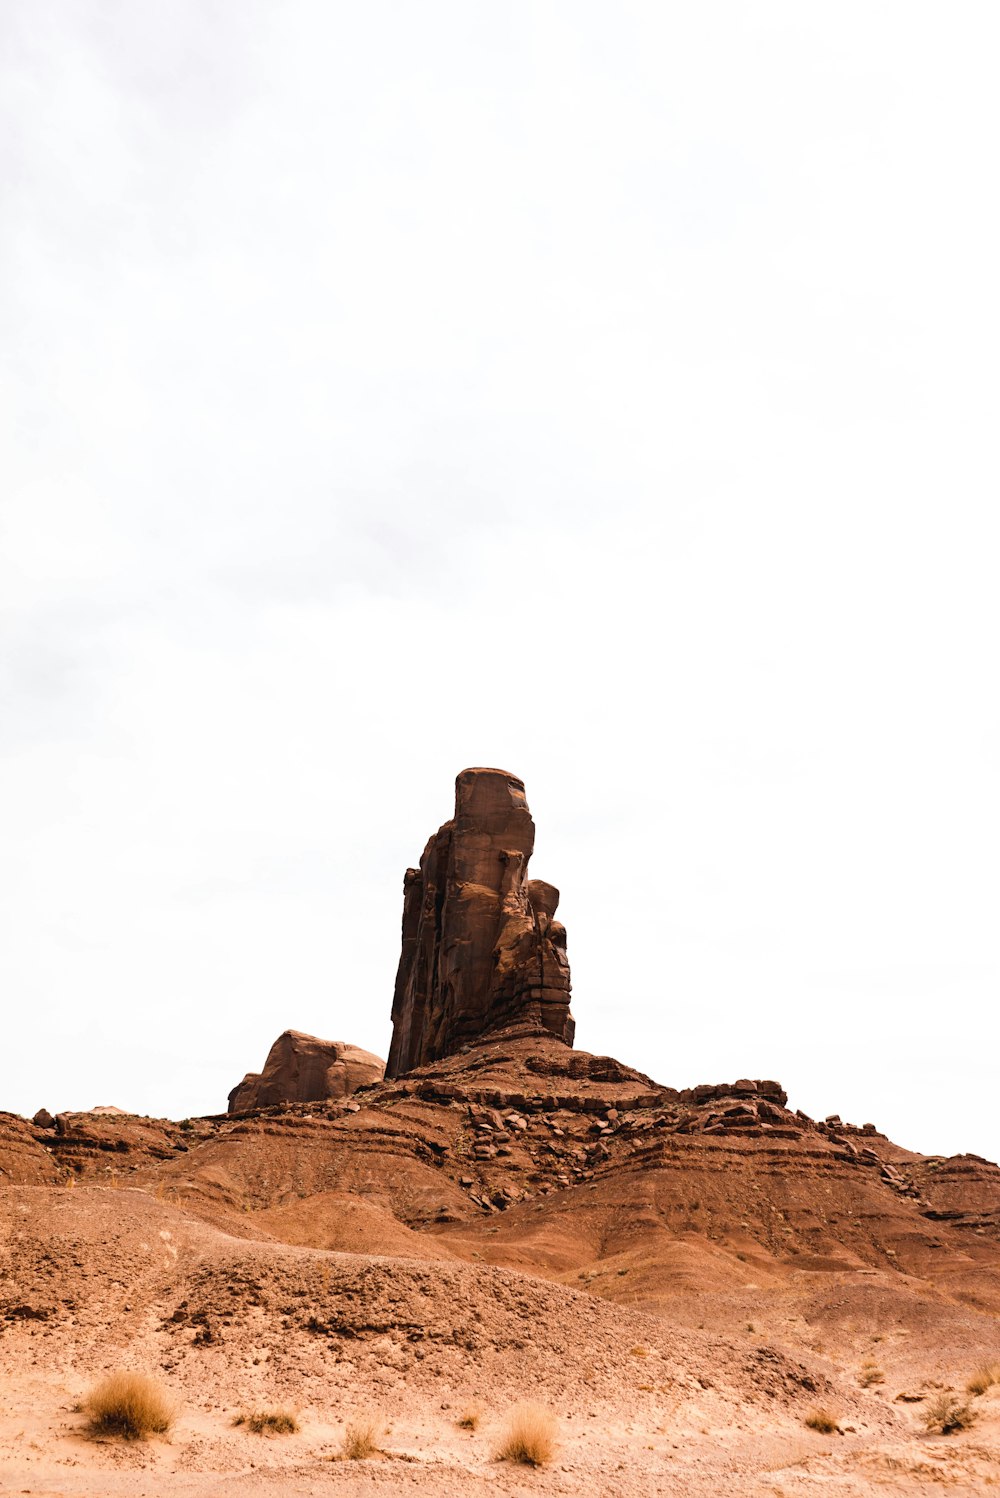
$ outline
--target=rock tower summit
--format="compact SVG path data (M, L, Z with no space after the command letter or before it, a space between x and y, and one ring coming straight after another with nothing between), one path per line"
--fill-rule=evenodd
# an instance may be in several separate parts
M526 878L535 834L522 780L504 770L472 767L457 776L455 814L429 839L417 869L406 870L401 952L392 1011L393 1033L386 1073L391 1078L451 1053L490 1030L516 1021L532 1023L572 1046L574 1026L569 1007L571 985L564 926L554 919L560 892L545 881Z

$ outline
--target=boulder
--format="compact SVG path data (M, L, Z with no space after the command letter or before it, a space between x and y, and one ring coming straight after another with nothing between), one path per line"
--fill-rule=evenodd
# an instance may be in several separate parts
M288 1029L272 1044L262 1074L249 1074L229 1093L228 1112L239 1112L271 1106L283 1102L308 1102L346 1098L359 1087L381 1081L385 1070L385 1063L373 1054L351 1044L324 1040Z
M455 814L429 839L418 868L406 870L401 951L392 1010L393 1034L386 1074L391 1078L452 1053L493 1029L516 1022L530 1023L571 1046L575 1027L569 1008L571 984L564 927L554 918L560 893L553 885L526 877L535 831L521 779L500 769L472 768L457 776Z

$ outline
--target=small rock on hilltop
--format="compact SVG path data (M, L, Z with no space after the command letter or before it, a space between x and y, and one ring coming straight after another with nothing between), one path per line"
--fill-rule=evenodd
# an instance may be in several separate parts
M386 1064L374 1054L348 1043L324 1040L293 1030L287 1030L272 1044L262 1074L250 1073L229 1093L228 1112L241 1112L285 1102L306 1102L343 1099L359 1087L382 1081Z

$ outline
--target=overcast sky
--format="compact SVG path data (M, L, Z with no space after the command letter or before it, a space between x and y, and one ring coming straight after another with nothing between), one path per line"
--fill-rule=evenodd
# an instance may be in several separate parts
M228 1091L289 1026L387 1053L404 871L452 808L454 774L469 764L499 765L523 776L539 832L532 872L562 888L580 1048L615 1055L671 1085L776 1076L796 1107L877 1125L922 1152L1000 1154L997 1096L1000 715L998 711L998 14L994 3L510 3L306 0L15 0L0 11L0 631L0 986L4 1007L0 1107L25 1113L105 1104L174 1117L224 1109Z

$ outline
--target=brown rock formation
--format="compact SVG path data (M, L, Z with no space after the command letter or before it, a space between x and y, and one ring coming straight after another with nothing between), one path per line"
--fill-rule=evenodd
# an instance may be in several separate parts
M0 1111L0 1194L13 1184L38 1185L53 1183L58 1177L58 1171L50 1152L37 1136L37 1129L20 1116ZM4 1278L0 1271L0 1282Z
M500 769L467 768L457 776L455 815L428 841L418 869L409 869L405 876L402 947L392 1012L393 1035L386 1075L394 1077L446 1055L496 1027L514 1021L529 1021L571 1046L575 1027L569 1009L570 981L565 928L554 919L560 893L552 885L526 877L534 842L534 827L520 779Z
M383 1061L373 1054L347 1043L326 1041L289 1029L275 1041L270 1050L262 1074L249 1074L229 1094L228 1112L241 1112L274 1105L281 1102L307 1102L343 1098L361 1086L381 1081L385 1069Z

